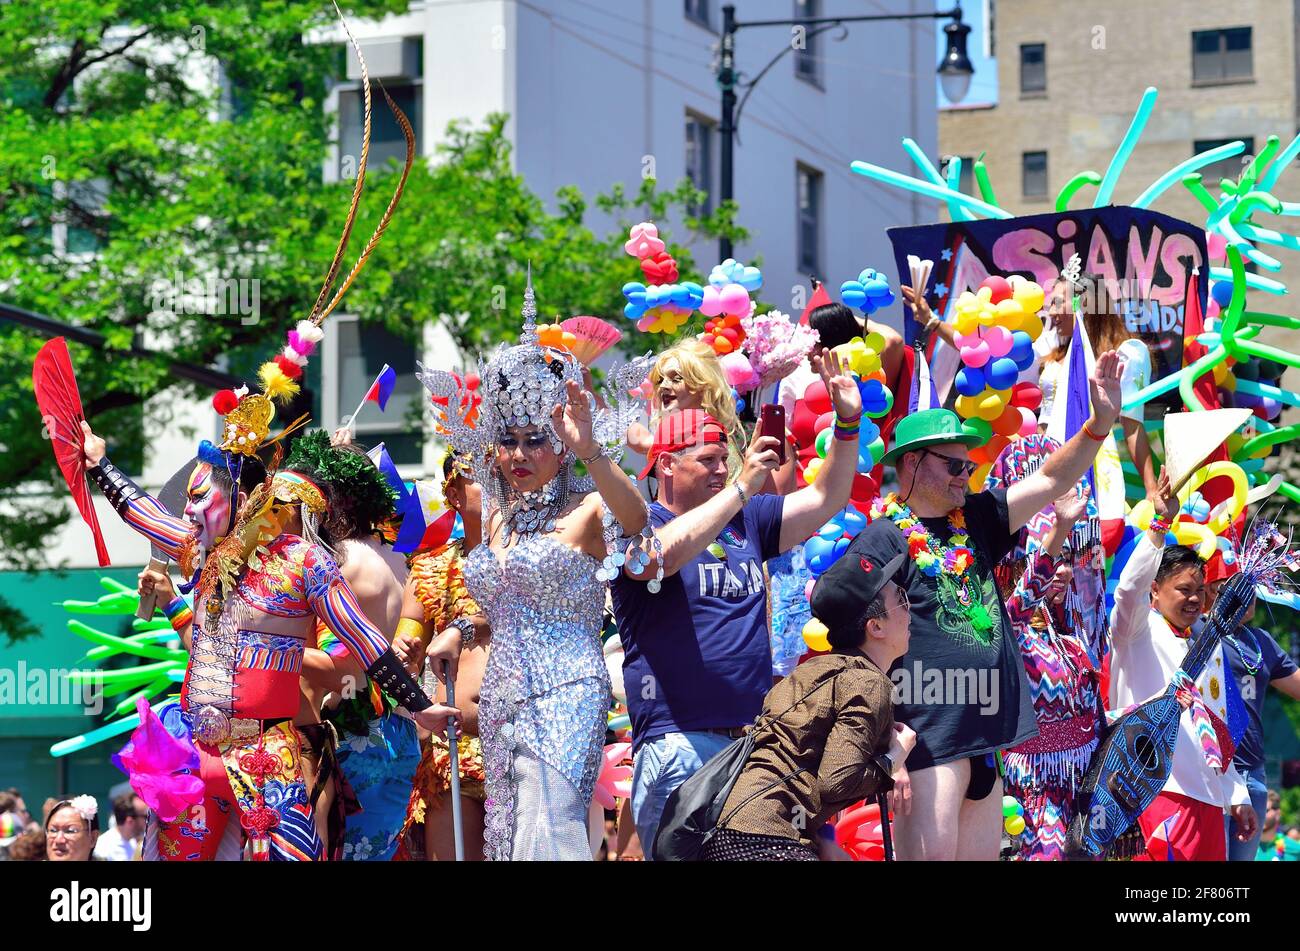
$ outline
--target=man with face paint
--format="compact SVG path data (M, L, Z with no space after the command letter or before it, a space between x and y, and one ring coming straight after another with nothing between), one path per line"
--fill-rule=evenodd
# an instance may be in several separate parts
M1194 551L1182 545L1166 546L1168 527L1179 511L1179 503L1162 468L1156 492L1149 494L1156 517L1135 547L1118 580L1111 623L1113 651L1111 708L1122 709L1163 693L1185 659L1192 636L1199 631L1205 598L1204 567ZM1258 823L1245 781L1232 764L1229 751L1205 749L1189 714L1181 717L1170 777L1161 793L1138 819L1148 850L1138 859L1221 861L1226 860L1225 806L1245 839L1253 834ZM1223 646L1219 644L1194 685L1209 713L1226 723L1227 679Z
M303 736L293 722L303 703L298 683L306 645L318 618L365 666L367 674L410 710L418 723L431 731L443 730L455 708L432 703L402 667L383 636L365 616L329 552L300 536L299 504L317 513L325 511L324 492L301 475L262 483L246 495L244 468L258 468L252 450L260 443L271 414L263 396L243 396L237 409L226 414L228 433L245 435L242 452L230 438L219 451L229 467L239 473L242 490L230 506L235 480L215 465L191 478L187 519L176 519L107 460L104 441L82 422L87 471L123 519L191 573L205 531L214 540L195 590L196 623L180 703L179 740L194 744L203 786L203 800L169 821L153 815L146 837L145 858L174 861L239 858L241 828L253 860L313 861L323 857L324 848L315 820L302 763ZM177 628L189 623L188 609L173 602L165 609ZM236 511L224 538L216 538L223 509ZM230 491L223 491L223 475L230 479Z

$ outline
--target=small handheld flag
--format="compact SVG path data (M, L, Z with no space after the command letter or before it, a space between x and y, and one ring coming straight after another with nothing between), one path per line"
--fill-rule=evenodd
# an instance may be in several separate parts
M355 421L366 402L373 402L378 404L381 412L385 411L387 403L395 388L396 382L396 373L389 365L385 364L348 421L348 427L355 432Z

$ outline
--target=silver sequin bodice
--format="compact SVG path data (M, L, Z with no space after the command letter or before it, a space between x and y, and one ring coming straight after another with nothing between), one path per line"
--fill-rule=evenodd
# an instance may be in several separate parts
M506 550L503 564L487 544L481 544L466 558L465 577L467 588L488 617L492 633L491 647L482 693L517 701L538 696L555 687L584 678L608 679L600 637L606 585L595 577L600 562L548 535L531 535Z

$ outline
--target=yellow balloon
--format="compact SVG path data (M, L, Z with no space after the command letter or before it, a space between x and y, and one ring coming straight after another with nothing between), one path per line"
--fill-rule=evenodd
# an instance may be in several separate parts
M1000 324L1013 332L1018 329L1023 321L1025 312L1020 302L1013 298L1005 298L996 305L996 310Z
M811 618L802 629L802 636L808 646L812 650L822 652L829 651L831 646L828 640L828 630L824 624L815 618Z
M1042 286L1018 275L1014 275L1009 279L1012 289L1012 295L1021 305L1024 311L1028 313L1035 313L1041 309L1046 298Z
M976 407L975 398L963 395L959 395L955 401L954 406L955 411L962 417L968 419L975 415L976 411Z
M975 415L982 419L991 422L1001 416L1004 411L1010 394L1010 390L985 390L982 394L975 396L976 406Z
M873 331L863 338L867 349L873 351L878 354L884 351L886 344L886 339L879 333Z
M1218 363L1213 368L1213 377L1216 385L1222 386L1229 375L1229 369L1225 363Z
M804 470L804 479L806 483L810 485L815 482L821 470L823 463L822 458L813 458L807 463Z
M978 492L983 490L985 482L992 467L992 463L984 463L979 466L972 475L969 481L968 486L972 492Z
M1231 504L1214 515L1206 527L1213 535L1221 535L1230 527L1233 521L1245 509L1249 487L1244 469L1234 462L1219 460L1208 464L1197 470L1179 493L1179 502L1185 504L1193 492L1212 479L1226 476L1233 482L1233 493L1230 499Z
M1192 522L1181 521L1176 523L1172 528L1173 535L1178 543L1195 549L1198 556L1202 561L1208 561L1213 555L1217 546L1215 534L1207 526Z
M1019 329L1027 333L1032 341L1036 341L1042 333L1044 328L1042 320L1036 312L1027 309L1023 318Z
M973 332L979 323L977 315L977 312L969 310L960 310L955 313L954 322L954 328L957 333L964 335Z
M1006 819L1004 823L1004 828L1009 835L1018 835L1025 830L1026 824L1023 816L1017 814Z
M987 304L980 309L978 316L978 321L981 326L994 326L998 321L998 315L995 306L991 304Z

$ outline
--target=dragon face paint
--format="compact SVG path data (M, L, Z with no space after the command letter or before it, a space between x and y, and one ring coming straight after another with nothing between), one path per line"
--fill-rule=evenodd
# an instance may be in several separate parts
M194 468L187 484L187 503L184 510L184 516L199 527L199 544L206 549L213 547L216 542L228 529L230 518L230 500L228 494L215 484L211 464L201 463Z

